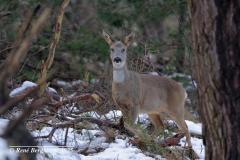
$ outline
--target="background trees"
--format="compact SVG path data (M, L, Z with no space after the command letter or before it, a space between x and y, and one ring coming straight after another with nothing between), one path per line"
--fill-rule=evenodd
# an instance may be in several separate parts
M166 73L171 73L176 70L183 71L182 67L185 62L184 56L186 43L185 35L189 28L187 19L186 0L170 0L166 1L158 0L154 1L134 0L113 1L103 0L100 1L72 0L66 10L59 44L57 48L57 53L54 65L49 74L49 80L53 80L57 78L68 80L79 79L83 79L88 72L90 78L101 75L102 71L101 63L105 63L108 59L108 51L107 46L100 35L103 29L115 35L115 38L121 38L132 30L136 35L136 45L130 52L133 58L146 53L157 55L156 61L160 62L160 70L154 70ZM41 62L38 59L45 59L47 55L47 51L53 29L57 9L60 6L61 0L31 0L19 1L11 0L9 1L0 1L0 15L6 15L1 17L0 45L1 51L0 57L1 63L11 49L11 44L15 38L20 25L30 10L47 6L53 8L53 13L43 32L33 43L31 47L27 58L24 62L19 72L15 77L16 83L26 79L36 81ZM97 61L99 65L92 63Z

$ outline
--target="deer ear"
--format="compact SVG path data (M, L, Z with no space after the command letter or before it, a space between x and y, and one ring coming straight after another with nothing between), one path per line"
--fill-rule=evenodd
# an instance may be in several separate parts
M111 45L113 41L112 40L109 34L107 34L104 30L102 33L103 37L108 44Z
M134 33L131 33L125 37L124 42L126 46L129 46L132 42L134 37Z

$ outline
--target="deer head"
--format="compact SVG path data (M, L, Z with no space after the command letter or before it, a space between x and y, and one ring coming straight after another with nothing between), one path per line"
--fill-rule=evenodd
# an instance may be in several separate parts
M113 41L113 40L110 35L103 31L103 33L102 33L104 38L108 44L110 48L110 56L113 66L114 69L122 69L126 65L127 57L127 49L130 44L131 44L133 37L133 33L132 33L125 37L123 42L121 41Z

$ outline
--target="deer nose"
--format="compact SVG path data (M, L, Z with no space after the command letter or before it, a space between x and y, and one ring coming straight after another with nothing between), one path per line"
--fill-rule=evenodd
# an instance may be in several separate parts
M115 57L113 61L117 63L120 63L122 61L121 58L117 57L116 58Z

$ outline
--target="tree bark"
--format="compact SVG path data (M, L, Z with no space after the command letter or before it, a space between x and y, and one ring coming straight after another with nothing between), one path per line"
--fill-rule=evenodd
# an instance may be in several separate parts
M193 62L192 60L194 71L193 76L197 83L199 102L198 106L203 125L204 141L206 148L206 159L220 160L227 159L240 159L240 0L192 0L190 4L191 11L192 25L193 57Z

